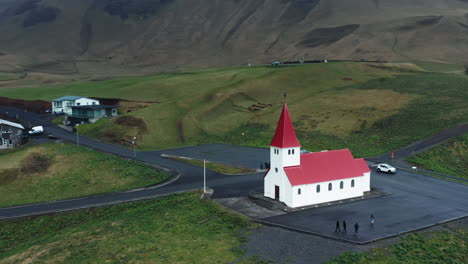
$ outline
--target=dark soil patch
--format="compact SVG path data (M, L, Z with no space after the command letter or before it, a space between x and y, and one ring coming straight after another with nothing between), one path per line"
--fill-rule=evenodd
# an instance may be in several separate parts
M31 112L41 113L45 113L46 110L50 110L52 107L51 103L46 101L40 100L25 100L13 99L4 97L0 97L0 105L7 106L15 107L21 109Z
M444 17L442 16L439 16L435 17L428 17L424 18L412 23L410 23L406 25L398 27L397 30L402 31L406 31L420 29L424 27L432 26L435 25L440 22L440 20Z
M60 12L60 10L56 8L46 7L39 7L41 8L36 8L31 11L26 17L23 22L23 27L30 27L38 24L51 22L55 20Z
M320 0L282 0L281 2L286 4L287 3L289 4L285 12L284 12L280 18L280 21L283 23L290 24L294 24L299 22L305 19L310 12L315 9L315 8L320 2Z
M141 134L148 132L148 128L145 122L142 118L126 115L127 116L120 116L116 118L114 122L119 125L131 127L136 127L138 130L140 135Z
M354 79L347 77L346 78L342 78L342 80L347 81L351 81Z
M123 20L127 19L133 15L140 17L146 18L150 16L155 14L167 5L173 2L175 0L104 0L104 9L109 15L118 16Z
M334 43L351 34L361 26L358 24L351 24L343 26L326 28L318 28L313 30L306 34L301 42L296 45L302 46L309 47L316 47L324 45L329 45Z
M36 9L38 7L38 3L42 0L28 0L20 3L13 9L13 14L16 15L20 15L29 11L32 10Z
M21 173L26 174L30 174L46 172L52 163L51 158L48 156L40 153L34 152L36 153L32 153L24 159L21 163L21 167L20 169Z

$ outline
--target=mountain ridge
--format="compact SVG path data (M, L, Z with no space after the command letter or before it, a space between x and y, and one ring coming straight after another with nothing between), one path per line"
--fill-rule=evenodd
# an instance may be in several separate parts
M311 59L431 60L462 64L468 62L464 51L468 50L468 0L397 0L393 1L365 0L348 1L344 0L204 0L79 0L25 0L14 2L7 0L0 0L0 61L0 70L21 70L38 64L78 60L102 60L113 64L153 68L162 71L266 63L276 60L294 60L301 57Z

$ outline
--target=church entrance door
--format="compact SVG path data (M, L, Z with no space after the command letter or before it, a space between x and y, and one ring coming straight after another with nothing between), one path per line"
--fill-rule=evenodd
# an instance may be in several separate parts
M279 200L280 196L280 190L279 186L276 186L275 184L275 199L278 200Z

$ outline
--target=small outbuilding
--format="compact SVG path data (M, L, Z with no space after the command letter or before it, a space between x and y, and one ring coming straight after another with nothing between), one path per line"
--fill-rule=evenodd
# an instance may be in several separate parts
M1 119L0 120L0 150L3 149L8 149L19 146L23 143L23 132L24 128L21 124Z
M363 196L365 192L370 191L370 170L364 159L355 159L349 149L306 153L301 153L301 146L296 136L286 104L284 104L274 137L270 145L270 169L264 177L264 196L284 202L289 207L299 207L329 202Z

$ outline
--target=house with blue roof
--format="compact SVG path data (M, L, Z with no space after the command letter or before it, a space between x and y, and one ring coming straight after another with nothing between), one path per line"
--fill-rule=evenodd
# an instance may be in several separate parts
M62 113L67 115L71 115L72 113L72 107L75 106L79 106L98 105L100 104L99 100L78 96L63 96L52 101L52 112L55 113Z

